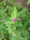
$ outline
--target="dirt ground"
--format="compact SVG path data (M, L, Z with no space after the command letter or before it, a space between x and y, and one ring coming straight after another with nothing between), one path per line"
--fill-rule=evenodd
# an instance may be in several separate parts
M30 3L28 6L27 3L28 0L16 0L15 4L16 3L22 3L23 7L27 7L30 12ZM5 1L8 3L8 0Z
M22 3L23 7L27 7L30 12L30 5L27 5L27 0L16 0L15 4L16 3Z

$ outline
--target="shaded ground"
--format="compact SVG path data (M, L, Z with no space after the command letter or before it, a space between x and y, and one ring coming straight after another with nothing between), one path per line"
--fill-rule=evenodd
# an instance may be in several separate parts
M16 3L22 3L23 7L27 7L29 10L30 12L30 5L27 6L27 0L16 0Z

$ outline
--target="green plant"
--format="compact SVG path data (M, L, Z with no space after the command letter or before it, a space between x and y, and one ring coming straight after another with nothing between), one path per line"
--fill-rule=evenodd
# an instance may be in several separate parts
M30 4L30 0L28 0L27 5L29 5Z
M1 3L0 3L0 40L30 40L30 13L27 8L22 8L22 4L21 3L20 4L17 4L14 6L14 4L11 3L11 4L6 4L6 0L4 0L3 1L1 0ZM10 3L10 0L9 0ZM14 1L13 2L14 3ZM11 4L12 4L12 5Z

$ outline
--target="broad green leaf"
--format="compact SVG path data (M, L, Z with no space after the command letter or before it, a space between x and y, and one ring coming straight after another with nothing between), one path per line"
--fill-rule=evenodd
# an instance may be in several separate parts
M2 14L8 9L5 9L0 11L0 16L4 15Z
M15 6L14 6L12 11L11 14L11 18L16 18L18 13L17 14L17 10Z
M12 28L7 28L9 34L10 32L12 35Z
M16 22L15 26L18 26L18 22Z
M11 21L6 21L5 24L7 27L10 27L13 22Z
M17 40L17 38L16 37L12 37L11 40Z
M29 34L29 32L27 31L25 31L21 33L21 36L27 38Z
M11 3L9 4L12 4L17 0L7 0Z
M0 31L0 39L4 38L4 34L3 31Z
M6 38L3 39L6 40Z
M19 27L23 27L23 26L19 21Z
M28 40L24 38L20 36L20 40Z
M29 5L30 4L30 0L28 0L27 5Z

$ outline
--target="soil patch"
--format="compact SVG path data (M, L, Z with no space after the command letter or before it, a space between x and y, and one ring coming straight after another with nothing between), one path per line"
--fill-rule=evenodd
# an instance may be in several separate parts
M22 3L23 7L27 7L30 12L30 3L28 6L27 3L28 0L16 0L15 4L16 3Z

